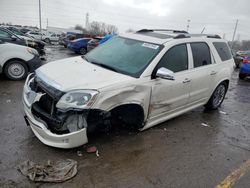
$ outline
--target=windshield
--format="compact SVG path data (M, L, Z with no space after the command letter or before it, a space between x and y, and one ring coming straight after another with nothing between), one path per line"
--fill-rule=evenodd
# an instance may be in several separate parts
M26 36L21 32L17 30L13 29L11 30L14 34L18 35L23 36Z
M105 68L110 67L108 68L114 70L117 72L121 73L135 77L139 77L146 67L159 52L161 50L161 46L159 45L149 43L120 37L114 37L88 53L85 57L88 61L99 65Z

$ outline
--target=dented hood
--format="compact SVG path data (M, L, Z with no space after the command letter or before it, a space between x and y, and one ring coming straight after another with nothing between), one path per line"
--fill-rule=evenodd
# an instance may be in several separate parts
M75 89L99 89L110 86L114 84L121 83L121 82L134 80L135 78L122 74L118 73L112 71L90 63L86 61L80 56L78 57L69 58L48 63L36 70L36 75L42 80L53 87L62 91L67 91Z

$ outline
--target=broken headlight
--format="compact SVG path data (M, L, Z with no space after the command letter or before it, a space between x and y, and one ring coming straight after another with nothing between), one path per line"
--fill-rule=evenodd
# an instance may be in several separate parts
M94 90L73 90L75 91L71 91L62 96L61 98L56 105L57 108L62 110L65 111L72 109L84 109L88 108L95 102L98 92Z

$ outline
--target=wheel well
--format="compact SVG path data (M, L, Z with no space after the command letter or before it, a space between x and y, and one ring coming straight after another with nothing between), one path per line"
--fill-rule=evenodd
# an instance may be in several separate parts
M228 79L221 82L222 84L223 82L226 83L227 87L228 90L229 84L229 80Z
M3 69L2 69L4 72L5 68L9 62L16 60L20 61L24 63L26 62L22 59L18 58L14 58L10 59L4 63ZM28 70L29 72L29 68L27 65Z
M121 105L117 107L116 107L109 112L111 112L111 116L116 118L117 119L122 120L125 124L134 128L138 129L143 127L144 119L144 111L141 105L137 104L123 104L125 105Z

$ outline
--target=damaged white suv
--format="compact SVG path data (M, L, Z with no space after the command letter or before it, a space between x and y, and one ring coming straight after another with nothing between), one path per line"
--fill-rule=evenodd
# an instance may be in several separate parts
M23 101L26 121L40 141L47 145L62 148L70 148L79 146L88 142L87 133L113 122L120 121L129 127L144 130L193 109L204 105L209 109L217 109L221 104L226 94L233 69L233 58L226 42L216 35L192 35L183 31L167 30L149 30L145 29L137 32L118 36L99 46L84 56L69 58L49 63L36 70L35 74L29 75L24 86Z

